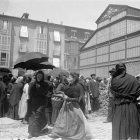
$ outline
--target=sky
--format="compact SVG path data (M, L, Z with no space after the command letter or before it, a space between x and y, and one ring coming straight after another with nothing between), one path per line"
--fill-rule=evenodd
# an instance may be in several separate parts
M109 4L113 4L128 5L132 7L139 8L140 10L140 0L0 0L0 14L3 14L11 16L20 17L25 13L29 13L29 19L43 21L47 21L48 18L50 22L60 24L62 21L64 25L65 25L82 28L94 30L96 30L97 26L95 22Z

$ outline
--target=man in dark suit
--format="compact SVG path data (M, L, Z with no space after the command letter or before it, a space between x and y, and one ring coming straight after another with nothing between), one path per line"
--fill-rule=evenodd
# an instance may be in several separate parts
M96 75L94 74L92 74L90 75L92 79L90 80L89 85L89 90L91 102L91 107L92 111L96 111L98 108L97 99L98 101L99 95L99 86L95 79L96 79Z

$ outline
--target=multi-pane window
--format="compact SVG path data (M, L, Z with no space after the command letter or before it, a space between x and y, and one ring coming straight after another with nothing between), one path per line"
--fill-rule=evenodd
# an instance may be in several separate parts
M0 50L10 50L10 46L11 38L10 36L0 35Z
M132 38L127 40L127 58L129 58L140 57L140 36L136 36L138 37Z
M126 16L126 11L123 11L111 17L111 22L115 21L125 16Z
M135 32L140 30L140 21L128 20L127 21L127 34Z
M79 52L79 46L77 42L71 42L69 50L70 52L70 54L78 54Z
M0 51L0 66L7 67L9 66L9 58L10 52Z
M42 52L40 53L46 54L47 52L47 43L44 39L44 41L40 40L37 41L37 46L36 51L38 52Z
M101 47L97 49L97 63L101 63L108 62L109 56L109 52L108 54L109 50L109 46L103 46L105 47Z
M47 39L47 28L43 26L37 26L37 34L36 34L38 39Z
M78 69L78 56L72 56L70 57L69 58L69 69Z
M71 37L72 37L76 38L77 36L76 37L77 31L75 30L71 30Z
M122 21L111 26L110 40L111 39L112 39L122 36L126 34L126 20L125 20L123 21Z
M110 45L110 61L113 61L125 59L125 41L120 41L122 42L118 42Z
M100 77L108 77L108 70L109 72L108 67L97 67L96 70L96 75Z
M11 22L0 19L0 34L6 34L11 35L11 27L12 23Z
M109 27L102 30L98 31L97 36L97 42L98 44L109 40L109 28Z
M110 23L110 21L111 20L107 19L103 21L98 24L98 28L99 28L106 25Z
M80 54L80 66L83 66L95 64L95 62L96 50L94 49L89 51L88 51Z

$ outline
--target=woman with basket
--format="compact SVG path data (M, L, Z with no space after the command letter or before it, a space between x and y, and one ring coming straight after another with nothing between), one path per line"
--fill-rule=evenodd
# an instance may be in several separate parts
M60 73L59 76L60 82L57 87L55 91L55 93L52 98L52 104L53 108L52 115L52 125L54 125L58 116L63 103L63 100L62 95L65 88L68 84L68 82L64 74L62 73Z
M66 88L64 91L65 95L63 96L64 102L59 114L58 118L57 118L56 122L52 131L52 134L48 136L55 138L59 137L66 140L82 140L91 139L92 137L92 135L88 125L88 123L82 111L80 106L80 102L83 97L83 85L79 82L79 78L77 73L73 72L69 74L71 75L70 76L69 80L70 84Z

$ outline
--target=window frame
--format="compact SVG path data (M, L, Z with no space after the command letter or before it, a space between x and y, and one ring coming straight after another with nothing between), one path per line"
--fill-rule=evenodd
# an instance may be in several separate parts
M85 40L89 39L90 35L90 33L89 32L85 32ZM88 36L88 37L87 38L87 36Z
M1 67L9 67L9 66L10 60L9 62L10 58L10 52L6 51L0 51L0 63ZM2 61L1 55L3 53L7 54L6 55L6 59L5 57L6 60L4 61ZM9 64L7 65L2 65L2 62L6 62L4 63L7 64L5 63ZM7 57L8 55L8 59Z
M6 30L8 29L8 21L4 20L3 20L3 29ZM5 27L4 24L5 23L6 23L6 27L5 29L4 26Z
M77 36L77 31L75 30L71 30L71 38L77 38L77 37L76 34Z

